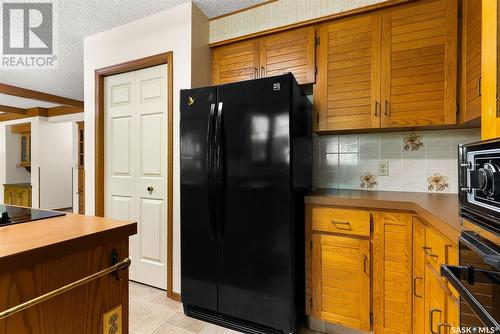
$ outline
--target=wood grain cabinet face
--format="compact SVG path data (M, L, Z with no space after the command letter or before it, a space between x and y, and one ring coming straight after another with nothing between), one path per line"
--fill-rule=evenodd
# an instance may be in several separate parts
M369 211L344 209L324 207L316 207L312 209L312 229L316 231L338 233L352 235L356 235L370 237L370 215Z
M258 73L260 68L259 53L260 44L258 40L251 40L225 46L219 47L213 50L212 78L213 84L222 84L253 79L258 77Z
M213 84L222 84L279 75L289 72L293 73L299 84L315 83L315 28L312 26L271 35L267 37L240 42L215 48L213 52L212 79Z
M425 308L425 255L423 248L425 245L425 226L418 218L413 218L413 284L412 288L413 294L413 334L422 334L426 333L425 328L425 319L426 315Z
M318 68L317 81L314 87L314 107L317 118L316 130L332 130L355 129L378 128L380 124L380 103L379 99L380 91L380 14L371 14L322 25L319 30L320 43L318 53Z
M370 331L370 240L345 236L313 234L312 268L313 302L312 313L313 317L331 322L366 331Z
M14 185L4 185L4 203L9 205L14 205L26 207L32 207L32 192L31 187L21 187Z
M382 128L456 124L457 30L457 1L451 0L438 0L436 1L420 1L384 12L382 16L382 47L381 86Z
M289 72L293 73L296 79L299 84L315 83L315 30L313 26L305 28L289 31L260 39L260 62L259 77L267 77L279 75Z
M480 118L481 114L481 49L482 1L472 0L462 0L462 45L461 92L461 122L467 122L474 119Z
M376 213L374 217L373 250L373 292L374 333L381 334L412 333L412 217L406 214L388 213Z

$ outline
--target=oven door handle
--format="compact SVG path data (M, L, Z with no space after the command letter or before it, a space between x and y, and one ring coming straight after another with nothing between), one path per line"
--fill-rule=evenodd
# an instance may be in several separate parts
M463 298L467 303L473 310L483 323L485 325L489 327L499 328L500 326L499 324L486 310L475 297L466 287L461 281L460 278L465 279L469 278L469 272L470 268L465 266L459 266L441 265L441 275L447 279L450 283L458 292L461 298Z
M489 265L495 268L495 269L500 270L500 255L485 255L483 259L484 263Z

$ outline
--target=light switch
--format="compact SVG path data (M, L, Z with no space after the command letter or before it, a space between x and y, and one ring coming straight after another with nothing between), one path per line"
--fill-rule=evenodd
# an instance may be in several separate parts
M389 162L387 161L379 161L378 170L379 177L380 176L388 176L389 174Z

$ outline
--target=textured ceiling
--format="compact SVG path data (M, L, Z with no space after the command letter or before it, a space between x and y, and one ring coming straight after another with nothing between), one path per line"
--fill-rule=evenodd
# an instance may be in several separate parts
M190 0L53 0L56 4L57 11L58 45L58 68L52 70L48 69L38 70L0 70L0 82L71 98L83 100L83 38L113 28L189 1ZM221 15L267 1L267 0L192 0L209 18Z

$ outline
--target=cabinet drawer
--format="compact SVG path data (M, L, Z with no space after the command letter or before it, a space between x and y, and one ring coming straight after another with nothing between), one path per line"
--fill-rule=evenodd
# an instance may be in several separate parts
M323 207L315 207L312 211L312 226L315 231L331 232L354 235L365 236L370 236L370 212L366 211L358 210L343 209Z

